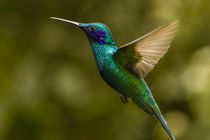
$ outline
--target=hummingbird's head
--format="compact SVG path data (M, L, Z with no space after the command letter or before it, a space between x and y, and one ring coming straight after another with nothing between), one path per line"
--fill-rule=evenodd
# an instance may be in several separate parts
M111 45L115 45L113 40L112 35L108 27L105 25L101 23L81 23L68 20L52 17L50 18L53 19L58 20L70 23L79 27L85 32L91 44L92 43L93 43L101 45L109 44Z

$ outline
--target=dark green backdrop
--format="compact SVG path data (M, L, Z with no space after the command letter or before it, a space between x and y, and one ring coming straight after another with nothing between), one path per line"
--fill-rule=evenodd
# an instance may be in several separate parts
M90 47L89 43L84 33L77 28L69 24L48 19L50 16L54 16L82 22L102 22L108 25L114 37L116 44L121 45L139 37L144 34L160 26L171 22L177 19L180 19L180 27L176 37L171 46L167 54L150 74L146 78L147 81L171 129L178 140L210 140L210 40L210 0L204 0L84 0L21 0L17 1L11 0L0 0L0 139L3 140L169 140L169 138L159 124L141 110L131 103L127 104L121 103L119 95L108 86L104 82L98 73Z

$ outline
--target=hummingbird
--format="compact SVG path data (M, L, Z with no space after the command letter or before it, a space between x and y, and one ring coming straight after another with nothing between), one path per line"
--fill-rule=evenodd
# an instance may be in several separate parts
M52 19L70 23L80 28L86 34L91 46L96 62L98 69L100 74L104 80L109 86L115 90L120 93L120 98L123 103L129 102L128 97L140 108L141 108L152 117L157 118L171 139L171 140L175 140L175 138L168 126L148 86L144 79L148 74L155 66L161 58L165 55L168 50L177 30L179 21L175 21L167 25L158 28L139 38L124 45L117 47L114 42L113 37L109 29L105 24L101 23L81 23L55 17L49 17Z

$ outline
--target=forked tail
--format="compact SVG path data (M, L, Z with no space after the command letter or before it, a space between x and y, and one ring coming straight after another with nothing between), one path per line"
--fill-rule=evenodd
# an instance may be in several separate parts
M160 122L163 127L168 134L172 140L176 140L169 128L166 121L165 120L160 112L155 109L152 109L155 115Z

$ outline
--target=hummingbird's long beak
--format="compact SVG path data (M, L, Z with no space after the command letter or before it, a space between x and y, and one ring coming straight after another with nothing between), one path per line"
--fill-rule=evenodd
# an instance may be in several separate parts
M70 23L77 26L79 26L81 25L77 22L68 20L55 17L50 17L50 19L58 20L61 21Z

